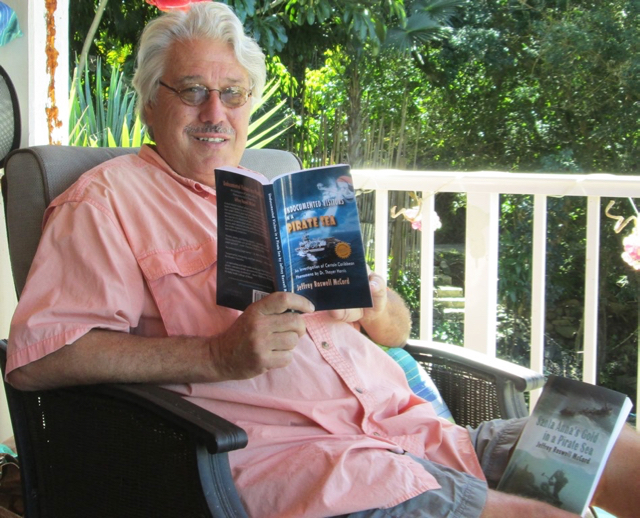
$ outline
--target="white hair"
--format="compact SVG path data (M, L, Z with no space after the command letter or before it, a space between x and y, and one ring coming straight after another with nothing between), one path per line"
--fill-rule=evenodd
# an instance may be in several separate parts
M251 100L254 104L260 100L266 80L266 71L265 56L255 40L245 34L242 24L230 7L218 2L203 2L194 4L186 11L177 10L165 13L147 24L140 39L137 57L137 66L133 81L133 85L138 95L137 110L142 122L146 124L145 105L154 101L159 87L159 81L164 73L167 62L167 55L173 43L201 39L207 39L221 41L231 45L238 61L247 71L252 92Z

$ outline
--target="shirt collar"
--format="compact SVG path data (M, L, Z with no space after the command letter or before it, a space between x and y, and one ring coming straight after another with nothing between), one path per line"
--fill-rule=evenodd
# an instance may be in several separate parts
M138 154L139 157L148 163L160 169L177 181L197 194L201 194L204 192L216 195L215 194L215 188L209 186L183 176L174 171L160 155L157 151L155 145L144 144L141 148Z

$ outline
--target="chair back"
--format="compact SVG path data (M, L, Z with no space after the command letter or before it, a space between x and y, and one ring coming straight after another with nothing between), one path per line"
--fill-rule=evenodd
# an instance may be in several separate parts
M129 389L116 386L76 387L40 392L23 392L4 384L20 461L26 517L34 518L104 516L134 517L147 516L172 518L176 516L245 516L232 481L225 448L215 455L210 455L213 430L204 433L183 422L188 415L199 423L216 421L215 440L232 449L246 445L246 433L229 423L220 425L221 419L207 412L207 419L197 414L203 410L190 404L174 394L164 391L160 397L151 392L153 402L129 395ZM124 154L137 152L137 148L94 148L63 146L37 146L13 151L7 159L5 168L6 190L3 189L10 256L16 292L20 296L41 236L42 220L46 207L85 172L105 161ZM300 169L301 163L293 153L269 149L245 150L241 165L270 176ZM6 365L6 342L0 339L0 370L3 376ZM135 390L144 393L163 389L139 385ZM213 481L203 489L203 480ZM166 403L171 412L163 410Z
M120 155L137 152L139 148L96 148L46 145L19 149L10 154L6 161L5 172L7 188L5 195L5 205L9 250L16 292L19 297L24 285L40 239L42 222L45 209L54 199L71 185L80 175L103 162ZM301 165L299 160L292 152L270 149L247 149L242 157L241 165L270 177L300 169Z
M4 166L5 159L11 151L18 148L20 144L21 134L21 123L19 103L16 91L10 78L6 71L0 65L0 169Z

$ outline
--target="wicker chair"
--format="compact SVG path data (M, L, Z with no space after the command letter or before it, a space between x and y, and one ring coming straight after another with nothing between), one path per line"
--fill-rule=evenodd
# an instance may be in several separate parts
M26 517L165 517L246 516L230 475L227 452L247 445L247 436L243 430L162 388L145 385L108 385L69 388L40 392L20 392L5 384L22 472ZM82 172L114 156L136 150L120 148L78 148L55 146L40 146L14 151L7 160L5 175L7 223L11 261L17 293L21 292L38 243L43 212L50 201L70 185ZM406 348L432 375L458 423L474 425L486 419L527 415L524 393L542 385L542 376L532 371L453 346L437 346L411 342ZM242 162L246 167L275 174L297 169L300 163L293 154L272 150L247 150ZM6 341L0 343L0 363L4 372L6 357Z

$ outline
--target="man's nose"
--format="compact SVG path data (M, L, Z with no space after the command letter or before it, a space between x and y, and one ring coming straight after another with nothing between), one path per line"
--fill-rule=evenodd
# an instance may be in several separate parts
M226 120L228 108L225 107L221 100L219 91L215 90L211 90L209 94L209 98L199 106L200 110L199 115L201 122L210 123L217 123Z

